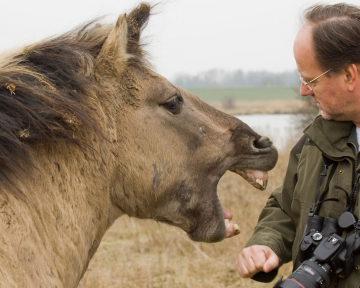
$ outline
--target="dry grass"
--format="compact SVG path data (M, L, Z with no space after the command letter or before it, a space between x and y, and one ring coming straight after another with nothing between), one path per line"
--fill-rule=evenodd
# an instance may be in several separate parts
M213 244L196 243L189 240L184 232L180 229L151 221L140 220L124 216L117 220L107 232L101 244L80 284L79 288L112 288L116 287L137 288L150 288L173 287L179 288L192 287L220 288L225 287L245 287L250 288L273 287L269 284L263 284L247 279L240 278L236 271L235 262L238 255L251 235L259 214L272 190L282 182L288 161L288 148L280 157L276 168L269 173L270 181L266 191L257 191L235 173L227 172L222 178L218 186L218 192L222 205L230 210L233 214L233 223L237 223L241 230L241 235ZM292 271L289 264L280 269L279 275L288 275Z

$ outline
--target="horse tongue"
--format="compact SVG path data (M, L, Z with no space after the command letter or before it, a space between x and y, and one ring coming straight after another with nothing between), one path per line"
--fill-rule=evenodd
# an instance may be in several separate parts
M231 212L227 209L223 207L222 206L223 211L224 219L228 219L231 220L233 216Z
M268 173L265 171L256 170L248 169L231 169L231 171L236 173L238 174L248 181L251 185L260 190L265 190L267 185L268 179Z

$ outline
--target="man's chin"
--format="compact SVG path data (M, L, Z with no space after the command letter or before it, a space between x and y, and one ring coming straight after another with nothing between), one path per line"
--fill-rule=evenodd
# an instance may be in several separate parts
M326 112L322 110L320 110L321 112L321 116L326 120L336 120L333 118L334 117L330 115Z
M335 115L331 115L326 112L322 110L320 110L321 112L322 117L326 120L341 121L352 121L350 117L345 117L347 116L342 113L342 114L339 113Z

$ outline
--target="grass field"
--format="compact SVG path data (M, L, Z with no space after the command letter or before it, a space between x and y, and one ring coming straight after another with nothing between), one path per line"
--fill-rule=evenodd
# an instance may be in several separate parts
M185 89L196 95L205 102L222 101L225 99L232 98L233 100L250 101L262 101L282 99L290 100L299 99L299 87L244 87L242 88L188 88Z
M266 191L259 191L254 188L238 175L228 171L222 178L218 186L218 193L221 203L233 213L233 223L237 223L242 231L240 235L223 241L219 243L209 244L192 242L183 231L178 228L148 220L140 220L124 216L117 220L104 236L103 240L79 286L81 288L202 288L240 288L259 288L272 287L272 284L262 284L249 279L241 279L236 270L235 263L237 256L251 235L259 214L272 190L282 182L287 164L289 148L280 155L278 163L274 169L269 172L269 183ZM288 263L278 273L285 276L291 273L291 267Z

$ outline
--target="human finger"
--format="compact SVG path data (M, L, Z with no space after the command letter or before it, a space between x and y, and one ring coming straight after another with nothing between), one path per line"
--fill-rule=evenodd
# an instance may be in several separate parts
M256 272L262 271L263 269L263 267L267 260L266 255L266 254L264 251L264 250L257 246L253 246L255 247L251 247L251 257L255 267L256 267Z
M266 259L266 260L263 266L263 271L267 273L278 267L279 263L279 258L274 251L270 248L266 246L264 247L266 247L264 251Z
M238 259L240 270L238 271L241 277L251 277L257 273L257 272L262 271L262 266L266 259L265 258L263 251L256 246L251 246L246 248L239 254ZM261 254L263 255L258 255Z
M248 278L250 273L247 268L244 262L244 260L241 255L241 253L240 253L236 261L236 265L238 273L242 278Z

